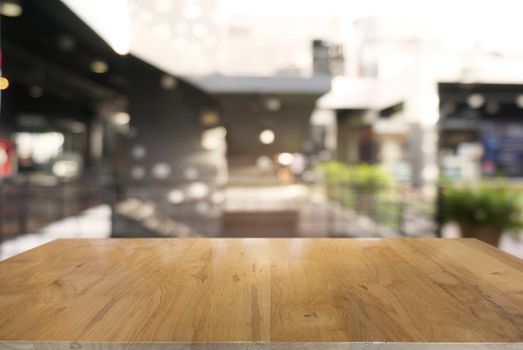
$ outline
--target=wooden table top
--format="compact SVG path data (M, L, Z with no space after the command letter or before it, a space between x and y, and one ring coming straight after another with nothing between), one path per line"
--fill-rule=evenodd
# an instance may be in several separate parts
M58 240L0 262L0 349L112 349L136 347L175 349L244 349L265 348L290 349L447 349L447 343L460 343L467 349L486 348L498 343L504 349L523 349L523 261L474 239L73 239Z

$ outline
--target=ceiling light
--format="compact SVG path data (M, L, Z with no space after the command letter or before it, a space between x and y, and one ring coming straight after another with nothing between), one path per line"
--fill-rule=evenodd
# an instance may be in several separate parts
M20 2L17 0L3 0L0 4L0 14L9 17L17 17L21 15L23 11Z
M99 60L95 60L97 61L93 61L90 66L91 71L98 74L102 74L107 72L109 68L107 63L103 61Z
M209 150L214 150L225 149L226 145L225 141L226 131L225 127L217 127L210 129L206 130L202 133L201 144L202 148Z
M153 176L157 179L161 179L162 180L168 178L171 172L171 170L168 164L163 162L161 163L157 163L153 166L152 171Z
M187 189L188 196L194 199L202 199L208 195L209 193L209 189L207 185L205 183L201 182L193 182Z
M273 143L275 139L275 135L273 131L269 129L264 129L259 135L259 139L261 143L266 144L271 144Z
M122 112L115 114L113 117L113 121L117 124L121 125L125 125L129 123L130 119L130 115L128 113L124 112Z
M161 78L160 83L163 89L170 90L174 89L175 88L177 84L177 80L173 77L169 75L163 75Z
M281 106L281 102L279 99L275 98L269 98L265 103L267 109L271 111L276 111L280 110Z
M294 159L294 156L290 153L284 152L286 153L280 153L277 158L278 162L282 165L287 166L293 163Z
M467 103L469 106L470 107L475 109L479 108L484 105L485 101L485 98L480 94L471 94L467 99Z
M0 90L4 90L8 88L10 83L9 84L9 80L5 77L0 77Z
M515 101L516 105L520 108L523 108L523 94L521 94L517 96Z
M52 167L52 171L56 176L60 177L69 178L74 177L78 175L80 171L80 165L78 161L72 160L59 160L54 163Z
M116 43L112 43L111 46L116 53L123 56L123 55L127 55L129 52L129 45L127 42L123 41L122 42Z
M211 110L206 110L202 112L200 116L200 120L201 124L207 127L214 126L218 124L219 124L220 120L219 114L215 111Z
M168 194L167 198L170 203L175 204L179 204L183 202L185 200L185 196L183 192L179 190L173 190Z

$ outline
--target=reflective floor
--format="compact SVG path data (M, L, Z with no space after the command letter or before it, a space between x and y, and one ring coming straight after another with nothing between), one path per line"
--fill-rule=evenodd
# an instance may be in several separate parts
M0 246L0 260L2 260L58 238L107 238L111 236L111 213L109 205L101 205L82 212L78 215L61 220L48 225L37 232L22 235L4 242ZM523 259L523 232L519 234L519 239L516 239L515 235L508 234L504 234L500 243L500 249ZM454 225L445 225L443 232L444 237L450 238L459 236L458 226ZM356 219L348 215L344 221L347 226L351 219ZM359 222L363 221L368 225L370 224L361 217ZM350 227L355 228L354 222Z

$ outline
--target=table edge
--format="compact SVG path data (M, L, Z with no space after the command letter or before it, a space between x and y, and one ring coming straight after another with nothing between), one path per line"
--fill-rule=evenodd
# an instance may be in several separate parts
M0 350L119 350L238 350L314 350L318 349L329 350L441 350L459 347L460 350L523 350L523 342L396 342L366 341L358 342L251 342L246 341L232 342L115 342L105 342L83 341L76 342L66 341L0 341Z

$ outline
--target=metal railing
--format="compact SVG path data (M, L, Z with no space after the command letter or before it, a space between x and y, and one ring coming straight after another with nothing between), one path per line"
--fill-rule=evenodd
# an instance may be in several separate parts
M356 188L348 184L325 185L327 195L333 203L361 218L365 218L373 222L378 235L423 236L433 236L437 226L436 219L436 198L429 198L417 189L406 187L383 189L364 190Z
M435 201L424 197L419 191L406 188L398 188L385 191L360 191L345 184L330 186L302 183L258 186L238 185L211 187L196 198L184 193L172 195L172 187L141 188L114 186L88 186L78 183L65 183L52 186L43 186L26 183L3 183L0 187L0 239L7 240L29 233L38 233L51 224L67 218L78 218L78 225L84 223L80 219L86 209L104 205L110 209L108 236L117 237L210 236L368 236L433 235L435 228ZM60 232L60 234L74 236L75 232ZM89 220L108 220L92 216ZM63 230L76 230L69 228Z

